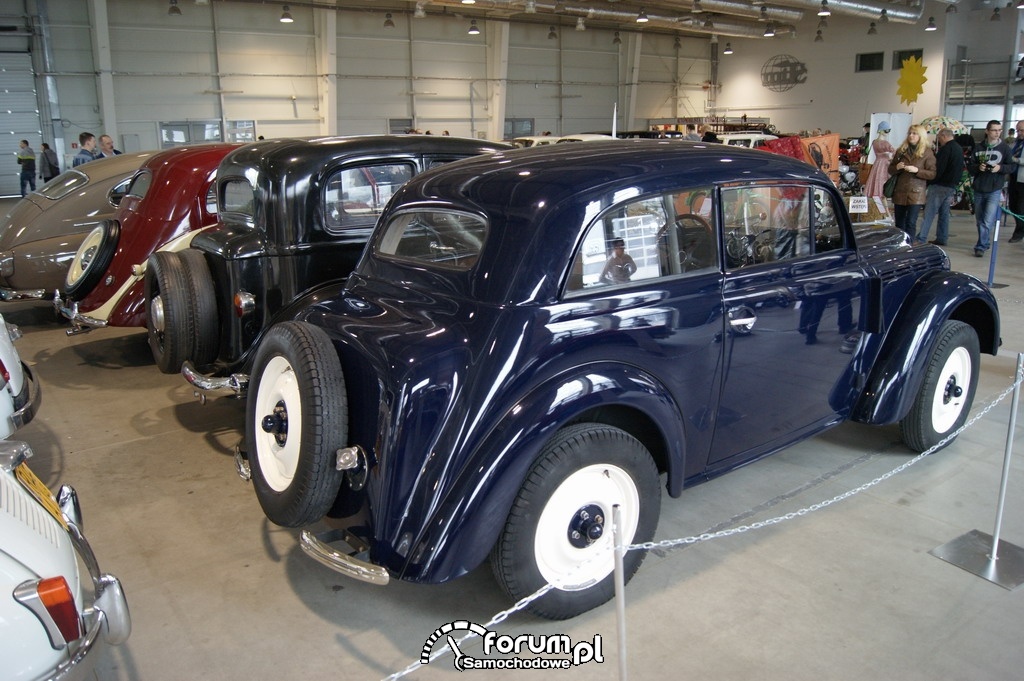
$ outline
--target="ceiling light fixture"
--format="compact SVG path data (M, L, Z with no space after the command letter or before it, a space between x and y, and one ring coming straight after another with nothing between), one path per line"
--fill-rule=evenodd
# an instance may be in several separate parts
M586 30L585 22L583 17L578 17L576 23L575 30L581 32Z
M480 35L480 29L478 28L476 19L471 19L471 23L469 28L467 32L470 35Z
M283 11L279 20L282 23L291 23L294 21L292 16L288 5L283 5Z
M768 9L766 5L762 5L760 8L760 15L759 19L762 21L766 21L769 20L768 13Z
M713 29L714 25L712 20L709 16L704 22L703 24L703 28L708 29Z
M831 12L828 6L827 0L821 0L820 10L817 12L818 16L830 16Z
M954 14L958 13L958 9L956 3L951 3L946 7L945 12L947 14ZM1017 8L1019 9L1024 8L1024 0L1018 3Z
M413 14L414 18L424 18L426 15L426 13L422 2L417 2L415 8L414 12Z
M819 20L817 27L819 29L823 29L828 27L828 23L827 18L823 17Z
M464 4L471 5L476 3L476 0L461 0L461 3Z
M889 19L887 9L883 8L880 15L879 21L882 23L888 23Z
M927 31L937 31L937 26L936 26L934 17L929 17L928 22L924 30Z
M554 26L550 26L549 28L548 39L550 40L555 39L557 38L557 34Z
M733 50L731 47L731 43L728 41L725 45L723 52L724 55L729 55L733 54Z
M383 24L385 28L394 28L395 24L392 17L392 13L388 12L385 18L384 24Z
M536 13L536 4L535 0L528 0L525 4L525 13L533 14Z
M177 0L170 0L168 11L168 16L180 16L183 14L177 4Z
M769 22L766 27L763 36L767 38L775 37L775 31L774 33L773 23Z
M819 43L824 42L822 31L820 29L816 31L816 34L814 40L815 43Z
M867 35L877 35L877 31L876 24L875 22L870 22L870 24L869 28L867 32Z
M612 43L614 45L621 45L620 31L615 31Z
M703 8L700 0L694 0L692 10L693 13L696 14L703 12Z
M642 8L639 13L636 19L636 23L647 23L649 20L644 8Z
M1001 17L999 7L995 7L992 15L989 20L995 22L1001 21Z

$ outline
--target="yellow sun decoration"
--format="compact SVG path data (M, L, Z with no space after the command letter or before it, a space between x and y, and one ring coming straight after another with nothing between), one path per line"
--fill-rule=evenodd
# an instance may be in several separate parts
M923 91L923 85L927 80L924 74L927 68L918 57L911 57L904 60L899 76L897 93L900 97L902 102L909 104L917 101L918 97Z

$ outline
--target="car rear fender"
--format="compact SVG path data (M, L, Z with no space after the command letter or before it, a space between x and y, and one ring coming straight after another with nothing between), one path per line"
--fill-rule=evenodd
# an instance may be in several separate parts
M668 472L668 490L675 497L681 491L686 453L683 422L669 392L647 373L628 365L604 364L577 367L571 374L558 375L514 402L484 437L448 488L440 492L432 513L416 522L420 529L409 553L410 557L401 570L403 579L431 583L443 582L470 571L486 558L502 530L513 502L538 455L558 430L574 422L591 421L613 425L634 434L652 453L660 470Z
M924 379L925 368L944 322L948 320L963 321L976 330L982 352L996 355L1000 342L1000 323L997 303L988 288L974 277L958 272L932 272L919 279L904 300L875 355L878 359L869 373L865 386L851 414L851 420L878 425L896 423L908 413Z

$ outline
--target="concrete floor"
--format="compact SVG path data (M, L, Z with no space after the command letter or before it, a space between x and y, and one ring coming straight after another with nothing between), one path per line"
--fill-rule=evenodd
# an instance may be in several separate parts
M486 565L462 579L436 587L396 583L380 588L350 581L309 560L297 547L297 533L267 523L248 484L236 477L230 451L243 425L243 403L222 398L200 406L180 377L163 375L153 367L144 332L104 329L70 339L44 303L12 303L0 310L25 333L18 350L37 373L44 391L40 416L17 435L36 448L32 467L51 487L70 481L81 494L86 530L104 568L123 579L135 624L130 641L98 658L97 677L104 680L382 679L416 661L428 635L456 618L483 623L508 605ZM1020 634L1024 619L1024 588L1011 592L930 555L929 551L975 528L992 533L1010 405L1008 398L945 450L870 489L833 506L763 529L649 556L627 589L628 667L632 678L803 680L842 679L1015 679L1024 665ZM682 537L790 513L859 486L911 459L896 430L849 424L687 492L679 499L664 498L658 538ZM1007 245L1004 230L995 280L1002 313L1004 346L998 358L983 356L976 411L1011 384L1017 352L1024 350L1024 244ZM576 642L603 636L605 660L561 672L558 679L618 679L615 608L610 604L568 622L552 623L519 613L494 629L507 634L566 633ZM1002 537L1024 547L1024 451L1018 451L1012 470ZM956 216L949 251L954 267L987 278L988 260L970 256L975 232L971 215ZM415 679L464 679L447 655L409 675ZM475 672L481 678L511 678L516 672ZM465 644L465 653L480 656L480 644Z

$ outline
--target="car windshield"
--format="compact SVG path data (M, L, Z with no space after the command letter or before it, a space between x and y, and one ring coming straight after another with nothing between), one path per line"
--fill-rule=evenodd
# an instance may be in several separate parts
M447 210L428 210L406 211L393 217L377 239L374 250L379 255L448 269L467 270L475 264L485 242L488 232L488 224L478 216Z
M41 187L37 192L49 199L56 200L61 198L87 185L89 181L88 177L79 171L73 170L63 173Z
M255 203L255 195L253 187L247 180L239 178L230 180L223 183L223 195L222 212L239 214L247 218L250 222L254 219Z

